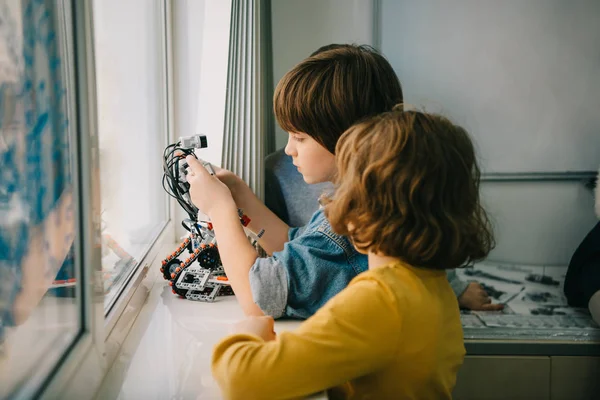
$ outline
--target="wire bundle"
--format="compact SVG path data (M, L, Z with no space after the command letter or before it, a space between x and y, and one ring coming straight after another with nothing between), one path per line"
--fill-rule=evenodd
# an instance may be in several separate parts
M191 155L197 158L193 149L181 147L181 142L168 145L163 152L163 173L162 185L167 194L176 199L179 204L189 216L191 220L196 221L198 210L191 201L189 194L189 185L185 179L185 175L182 171L181 166L187 167L187 163L185 163L185 157ZM181 161L185 164L180 165Z

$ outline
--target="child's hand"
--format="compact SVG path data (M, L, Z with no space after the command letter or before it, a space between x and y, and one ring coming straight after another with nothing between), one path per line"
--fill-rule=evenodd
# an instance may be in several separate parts
M232 172L226 169L213 165L211 165L214 171L216 176L228 187L233 195L238 186L246 184L239 176L238 176ZM176 152L176 156L181 156L184 154L181 152Z
M276 337L274 330L274 321L272 317L268 316L250 316L237 323L233 327L233 333L243 333L252 334L260 337L266 341L274 340Z
M187 156L186 160L189 166L189 170L186 179L190 186L190 197L195 206L202 212L210 217L212 212L220 205L233 200L231 192L227 186L216 177L211 175L199 161L194 156Z
M233 193L239 184L244 184L244 181L238 176L232 172L226 169L215 166L213 166L213 170L215 171L215 175L229 188L232 193Z
M458 301L461 308L466 308L471 310L488 311L498 311L504 308L504 304L491 304L491 299L483 287L478 282L471 282L461 296L458 297Z

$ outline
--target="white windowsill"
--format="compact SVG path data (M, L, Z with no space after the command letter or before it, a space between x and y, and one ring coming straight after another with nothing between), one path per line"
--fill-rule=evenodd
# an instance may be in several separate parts
M153 280L148 298L120 347L114 363L108 372L96 396L99 399L118 399L122 400L144 398L189 398L218 399L222 398L218 387L211 374L210 363L213 346L223 337L227 335L231 324L243 318L242 310L233 296L218 297L214 303L196 302L182 299L172 293L168 282L164 280L159 272L161 258L158 256L148 274ZM277 321L275 327L276 332L295 329L301 322L297 321ZM176 245L171 245L164 254L169 254ZM327 398L324 393L313 398Z

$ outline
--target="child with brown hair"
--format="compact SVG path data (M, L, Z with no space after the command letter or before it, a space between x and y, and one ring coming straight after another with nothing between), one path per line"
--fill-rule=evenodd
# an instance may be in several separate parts
M446 278L445 271L485 257L494 245L491 227L480 204L479 189L479 171L473 146L467 132L441 116L397 109L371 118L350 128L336 145L337 191L327 202L325 212L336 234L349 236L358 251L368 254L369 270L359 275L342 291L293 332L283 332L275 339L272 319L268 317L251 317L236 325L237 334L227 337L216 346L213 356L213 373L227 398L289 398L302 396L329 388L332 398L415 399L449 399L465 352L457 300Z
M190 159L190 166L199 170L195 176L188 175L192 199L196 206L211 218L216 232L222 262L238 300L246 315L270 315L274 317L308 318L349 283L356 275L368 269L367 257L357 252L347 238L332 231L331 227L322 210L317 210L304 227L290 227L262 203L243 180L229 171L215 167L218 180L208 174L195 159ZM306 182L311 184L331 182L335 171L335 148L337 141L344 131L359 120L390 110L403 99L401 85L392 67L384 56L371 47L345 44L330 44L320 48L285 74L277 86L274 97L274 113L281 127L290 133L285 151ZM492 304L489 297L478 284L462 282L454 277L452 281L461 305L471 309L501 309L502 305ZM266 230L259 242L270 256L259 259L254 249L248 242L237 218L238 206L251 220L249 227L252 231ZM277 194L266 193L267 199Z
M266 207L240 178L228 171L215 168L217 177L209 175L199 162L192 157L187 157L192 173L187 175L192 202L210 218L214 227L223 266L238 300L246 315L270 315L276 318L282 317L307 318L343 289L355 276L369 268L367 259L356 252L347 238L333 232L322 210L317 210L308 224L301 228L291 228ZM346 45L326 46L317 53L299 63L280 80L274 94L274 113L281 127L290 133L286 149L307 183L329 182L335 174L335 147L338 139L351 125L365 118L390 110L403 99L400 82L389 62L374 49L368 46ZM255 250L249 243L239 222L238 207L251 219L248 228L255 232L266 231L258 242L270 257L258 258Z

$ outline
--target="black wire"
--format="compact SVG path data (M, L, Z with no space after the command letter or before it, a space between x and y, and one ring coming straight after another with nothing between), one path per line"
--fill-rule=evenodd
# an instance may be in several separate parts
M196 157L193 149L189 149L180 147L180 142L177 143L168 145L163 152L163 175L162 184L163 188L168 195L176 199L179 204L192 220L196 221L198 209L189 201L184 197L189 190L189 184L180 182L180 175L179 164L182 159L189 155Z

